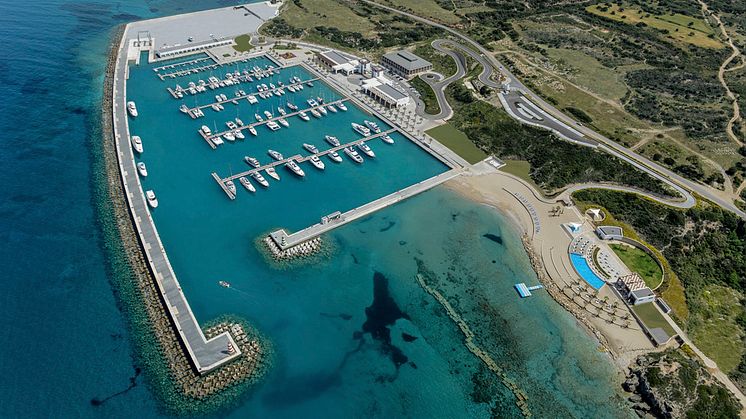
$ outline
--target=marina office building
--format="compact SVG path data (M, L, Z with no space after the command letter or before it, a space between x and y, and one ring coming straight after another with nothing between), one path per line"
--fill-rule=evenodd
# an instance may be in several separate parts
M430 62L425 60L406 50L401 50L388 53L382 56L381 64L383 65L393 73L405 78L410 78L420 73L432 70L433 66Z
M395 88L390 80L384 75L367 79L362 81L361 85L361 89L364 93L383 105L390 108L395 106L396 108L406 106L409 100L409 96Z
M333 50L328 50L316 54L319 61L330 68L335 73L341 73L349 76L350 75L356 72L360 72L360 67L361 61L357 58L348 54Z

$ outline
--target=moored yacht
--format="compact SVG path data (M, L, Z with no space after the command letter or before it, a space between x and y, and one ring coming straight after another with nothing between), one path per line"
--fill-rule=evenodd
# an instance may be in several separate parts
M376 133L380 133L382 131L381 130L378 125L374 122L373 121L365 120L364 122L367 127L371 130Z
M211 137L210 140L213 143L217 146L224 144L224 143L223 139L219 136L214 136L216 137Z
M131 136L131 143L134 150L138 153L142 153L143 151L143 147L142 142L140 137L135 135L136 136Z
M153 190L147 190L146 192L146 196L148 204L153 209L158 207L158 201L155 194Z
M307 101L308 105L314 107L318 106L318 103L313 99L308 99Z
M305 112L301 111L298 115L301 119L305 121L309 121L310 119L310 118Z
M235 137L232 132L227 132L223 134L223 139L224 137L227 141L231 141L231 142L235 141Z
M269 184L267 180L257 171L251 173L250 176L255 180L262 186L266 188L267 187L269 187Z
M244 124L242 120L240 118L236 117L235 119L235 123L240 127L244 126Z
M303 148L312 153L315 154L319 152L318 148L315 145L307 143L303 143Z
M329 158L333 161L338 163L342 162L342 158L341 157L336 151L331 151L333 152L328 153Z
M317 118L321 118L321 114L315 109L311 109L310 111L313 116Z
M264 120L257 112L255 115L255 119L259 122L263 122Z
M256 192L256 188L253 185L247 178L242 176L242 177L239 178L240 183L244 186L244 188L251 192Z
M283 118L278 118L277 120L281 125L285 127L289 127L289 122Z
M249 132L253 135L256 136L258 135L257 131L254 126L250 126L249 128Z
M226 124L227 127L232 130L237 128L237 125L232 121L227 121Z
M284 108L280 107L277 107L278 112L283 116L284 116L288 113L287 112Z
M345 154L357 163L363 163L363 159L355 149L351 147L345 147L344 150Z
M143 177L147 177L148 174L146 166L144 162L139 162L137 163L137 167L139 174Z
M182 104L179 109L180 111L184 113L188 113L189 112L189 108L184 104Z
M236 191L236 187L234 182L231 180L227 180L225 183L226 186L229 191L235 195Z
M274 167L269 167L265 169L265 171L267 174L268 175L276 180L280 180L280 176L279 175L276 171Z
M259 166L261 165L260 162L256 158L249 156L244 156L244 161L249 165L255 168L261 167Z
M384 135L382 138L382 141L388 144L394 144L394 140L388 135Z
M284 156L280 153L274 150L270 150L272 149L268 150L268 155L278 161L283 160L284 158Z
M294 160L289 160L285 165L285 167L289 169L291 171L296 175L300 177L304 177L305 173Z
M138 115L138 113L135 102L134 101L131 101L127 102L127 110L129 114L133 117L137 117Z
M370 131L368 128L356 123L352 123L351 125L354 130L360 134L364 136L368 136L370 135Z
M320 170L324 170L325 166L323 162L320 160L318 156L314 155L311 155L309 159L310 161L314 166L315 167Z
M357 147L364 153L368 156L372 158L375 158L376 156L372 149L364 142L360 142Z
M288 102L286 106L290 109L294 111L298 110L298 108L295 104Z
M343 111L347 111L348 110L346 106L343 102L339 102L337 105L338 108Z
M232 132L235 138L238 139L245 139L245 136L242 131L237 129Z
M256 99L256 97L252 95L248 95L247 98L250 104L254 104L258 103L258 99Z
M325 106L322 105L317 108L319 112L323 115L327 115L327 111L325 107Z
M340 144L340 142L337 137L328 135L325 135L325 140L331 145L335 147L339 146Z
M273 131L280 129L280 126L274 121L270 121L265 125Z
M333 105L329 104L331 105L327 105L328 110L332 112L332 113L336 113L338 112L337 108Z
M268 119L274 118L273 117L272 113L267 110L266 110L263 112L265 117Z

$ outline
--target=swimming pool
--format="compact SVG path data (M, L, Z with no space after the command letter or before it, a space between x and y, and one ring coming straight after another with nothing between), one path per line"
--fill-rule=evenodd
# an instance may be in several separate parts
M605 281L596 275L591 269L586 259L582 255L575 253L570 253L571 262L577 273L596 290L600 289L605 283Z

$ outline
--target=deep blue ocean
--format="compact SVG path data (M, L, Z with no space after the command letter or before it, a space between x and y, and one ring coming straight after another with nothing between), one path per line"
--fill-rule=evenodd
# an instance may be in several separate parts
M514 282L536 282L518 236L507 220L491 208L466 201L443 186L334 231L328 238L336 248L331 258L313 266L281 271L265 265L250 240L267 227L301 228L331 210L344 210L401 186L396 179L365 185L377 169L393 176L401 152L420 152L401 138L390 148L379 142L370 143L381 156L347 175L368 195L355 195L353 188L333 189L336 168L327 173L310 172L303 184L284 171L282 181L252 197L240 190L238 202L228 202L208 176L213 169L224 175L242 166L238 144L226 144L213 153L190 128L182 150L147 123L148 103L141 103L141 130L156 133L143 137L151 177L148 186L157 189L162 204L154 216L175 269L199 321L204 322L224 314L240 314L272 340L277 360L265 381L219 417L515 417L513 396L465 349L461 333L438 303L413 280L416 272L425 272L477 335L477 341L529 396L529 406L536 417L625 417L614 367L573 319L544 293L520 301L512 289ZM0 98L0 235L2 267L0 305L0 418L160 417L164 414L133 358L132 341L116 299L95 208L93 146L97 142L104 68L112 29L122 22L234 4L216 1L181 1L73 2L58 0L23 2L0 0L0 80L4 93ZM401 179L416 181L443 170L439 165L420 161L415 169L403 171ZM183 157L172 152L204 157L188 164L202 164L198 171L169 170L168 160ZM324 199L313 205L287 198L301 192L302 185L312 185ZM150 69L131 76L143 89L156 82ZM179 193L192 185L201 193L188 212L179 208L195 197ZM313 209L309 215L290 217L289 205ZM228 290L215 285L218 279L229 279L234 287ZM284 210L272 212L268 202L279 202ZM299 147L297 142L283 145L286 153ZM259 135L269 141L273 134L264 129ZM291 130L302 125L294 118Z

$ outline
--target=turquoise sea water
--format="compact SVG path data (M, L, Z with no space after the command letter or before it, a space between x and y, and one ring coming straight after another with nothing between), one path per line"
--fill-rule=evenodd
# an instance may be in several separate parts
M446 297L478 335L477 341L529 395L531 409L538 417L621 417L612 366L570 316L543 293L521 301L511 287L517 281L535 282L518 237L506 221L492 209L466 202L442 187L331 233L337 251L332 258L315 266L279 272L264 265L250 241L263 227L299 228L332 210L348 208L398 185L396 179L380 183L372 175L397 177L386 164L401 163L393 151L408 150L403 138L394 147L372 143L380 158L348 173L355 188L334 181L341 172L316 173L308 167L309 178L301 182L282 172L283 180L253 197L240 192L236 203L228 202L208 175L214 170L223 175L241 166L239 144L227 144L213 153L191 129L186 129L178 147L147 137L144 158L161 148L169 163L147 160L161 204L155 217L177 274L201 322L231 312L247 318L275 343L278 361L265 382L225 415L233 417L391 417L487 417L492 402L497 416L515 416L512 397L464 348L461 334L439 305L412 278L419 268ZM0 28L6 59L0 61L0 80L5 88L0 103L0 157L3 179L0 228L3 291L0 295L0 417L157 417L161 412L132 360L132 346L113 292L94 209L92 163L102 79L109 30L119 22L224 5L213 1L76 2L49 0L31 3L3 1ZM399 176L408 181L443 170L418 159L418 168ZM313 214L304 214L308 201L292 199L312 188L319 190ZM281 140L277 134L264 130L257 141ZM234 283L235 289L220 288L215 283L222 278ZM189 186L201 193L183 196L177 192ZM139 103L144 121L149 113L146 103ZM214 229L196 225L210 218ZM93 399L107 400L97 407L89 403Z

